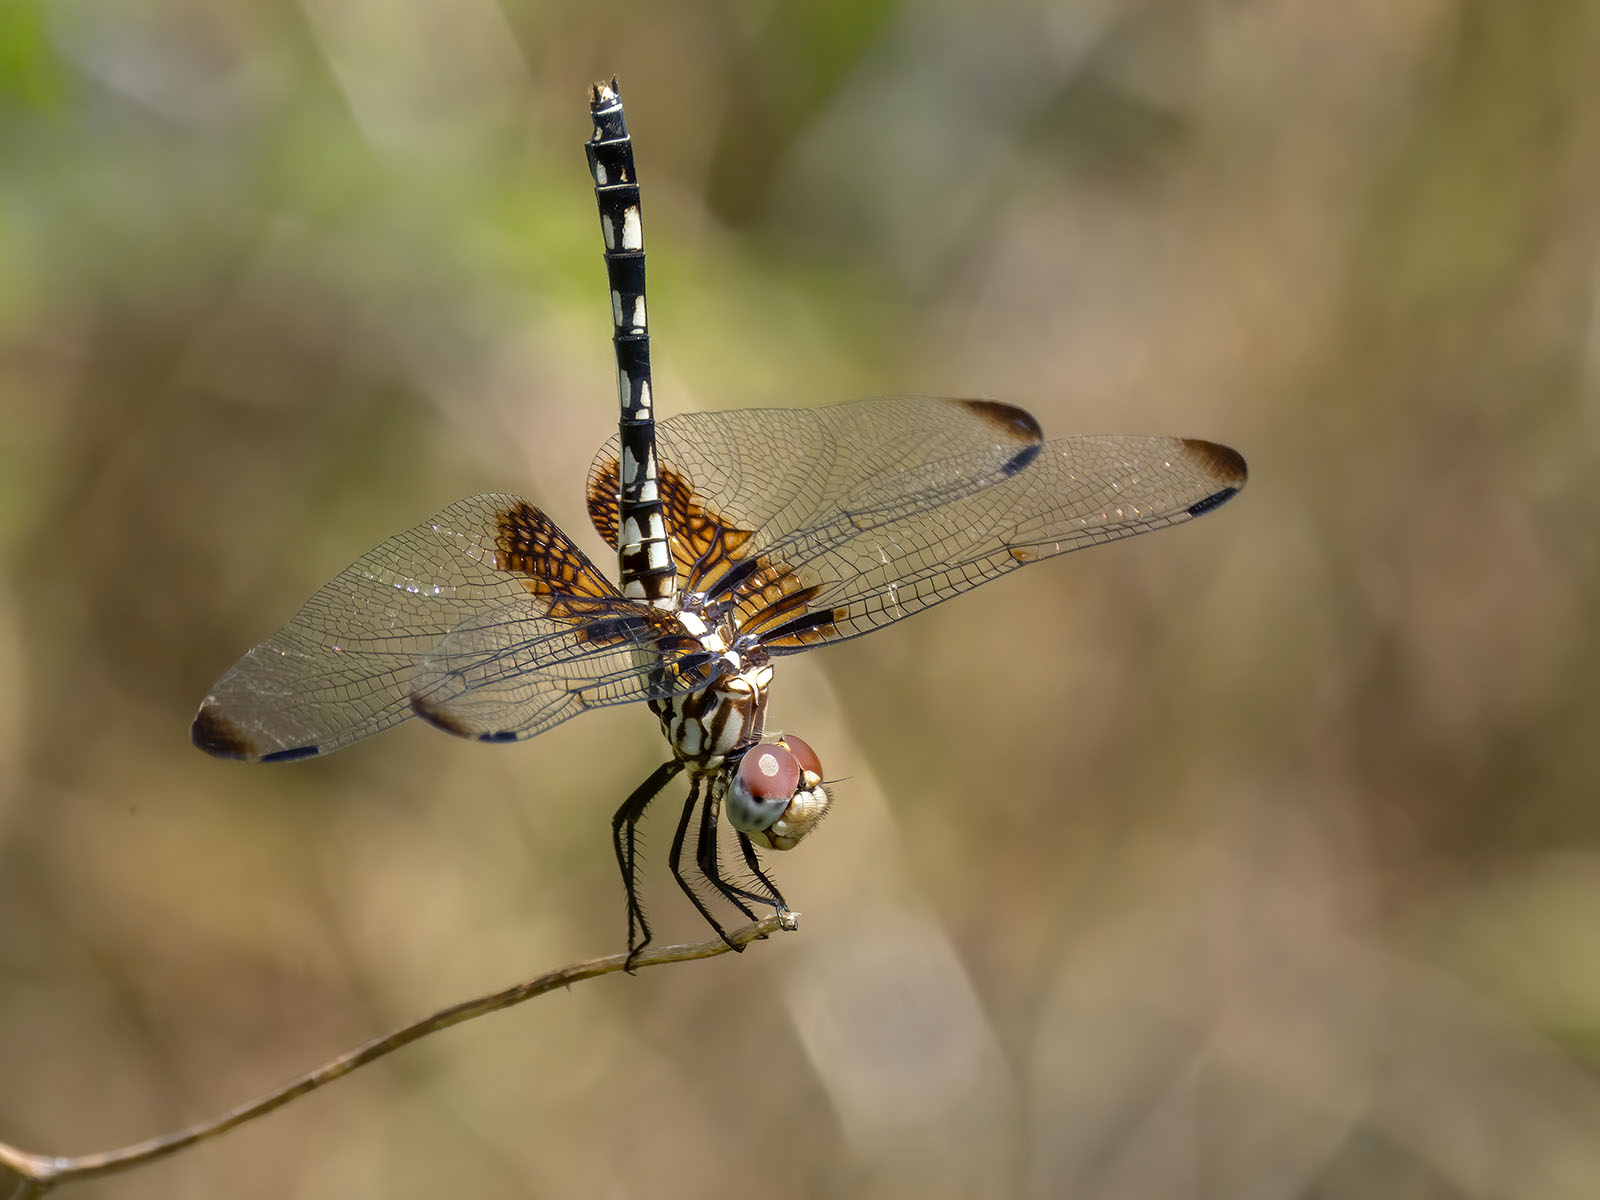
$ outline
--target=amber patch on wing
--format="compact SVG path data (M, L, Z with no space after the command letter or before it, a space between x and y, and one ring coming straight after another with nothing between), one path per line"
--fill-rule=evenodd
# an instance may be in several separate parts
M764 645L796 647L830 640L833 630L832 613L812 614L807 606L820 589L804 583L787 565L763 554L752 563L747 557L754 534L724 517L696 492L686 477L665 467L659 471L658 487L670 544L683 591L714 590L717 581L735 569L742 578L733 590L739 633L759 635ZM594 472L588 498L589 515L597 531L612 547L618 544L619 459L607 458Z
M685 476L669 469L659 469L657 484L669 541L681 588L692 591L701 590L706 582L717 577L726 563L738 561L740 552L754 535L720 515L699 495ZM598 533L613 547L618 546L618 499L620 483L620 468L618 458L610 457L595 470L587 499L589 514Z
M846 615L846 610L822 609L813 611L803 606L799 614L775 623L769 619L763 619L761 623L767 631L761 636L761 644L769 649L798 648L838 639L837 621Z
M756 568L736 589L739 633L755 633L766 646L802 646L827 640L833 628L830 616L825 613L820 621L798 621L811 613L809 605L820 591L820 586L807 584L786 565L762 555Z
M527 501L520 501L497 514L495 565L500 570L519 575L529 593L547 600L545 615L577 625L572 638L592 647L657 646L665 653L688 648L679 644L682 639L692 642L672 613L626 600L546 515Z
M495 567L501 571L522 576L524 586L535 596L589 597L616 598L618 592L587 558L545 514L529 502L520 500L496 514Z

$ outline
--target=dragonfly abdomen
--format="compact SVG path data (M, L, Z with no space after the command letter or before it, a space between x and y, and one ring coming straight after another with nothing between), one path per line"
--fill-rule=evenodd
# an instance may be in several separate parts
M595 84L590 98L594 132L586 146L601 221L614 327L613 341L618 372L619 422L622 467L618 487L619 569L622 595L660 607L670 607L677 581L659 493L646 304L645 269L640 193L631 138L627 130L615 79L609 85Z

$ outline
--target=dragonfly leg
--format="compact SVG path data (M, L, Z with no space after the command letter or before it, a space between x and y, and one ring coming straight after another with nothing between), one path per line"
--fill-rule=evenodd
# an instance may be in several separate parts
M696 808L702 804L704 784L702 776L697 774L692 777L690 793L677 826L671 850L670 861L671 872L681 888L707 922L730 948L742 952L744 947L731 941L722 925L717 921L703 900L682 872L683 849L690 821Z
M755 912L744 902L744 897L760 903L767 903L766 898L755 895L726 881L722 876L718 851L718 806L708 798L707 802L702 806L696 860L701 873L720 894L751 920L755 919Z
M737 832L737 839L747 866L754 876L768 891L769 895L761 898L761 902L774 904L777 911L781 914L789 911L785 900L773 881L762 870L757 852L750 838L744 832Z
M651 932L639 898L636 868L636 826L650 802L682 770L682 763L674 759L660 766L627 798L614 815L612 823L614 849L626 892L628 921L628 946L631 957L651 942Z

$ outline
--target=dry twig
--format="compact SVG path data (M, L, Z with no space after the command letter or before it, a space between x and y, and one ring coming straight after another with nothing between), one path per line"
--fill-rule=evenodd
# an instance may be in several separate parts
M20 1177L10 1200L34 1200L62 1183L111 1174L176 1153L272 1111L406 1045L451 1026L510 1007L556 989L628 968L628 954L617 954L566 965L499 991L452 1005L339 1056L242 1105L184 1129L113 1150L70 1157L32 1154L0 1142L0 1164ZM633 957L632 969L713 957L731 949L720 938L702 942L648 949ZM781 911L729 934L732 943L742 946L777 931L796 929L796 914Z

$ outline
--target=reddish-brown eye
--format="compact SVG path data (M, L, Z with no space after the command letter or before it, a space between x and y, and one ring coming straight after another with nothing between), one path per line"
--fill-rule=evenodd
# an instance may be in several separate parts
M809 772L821 778L823 774L821 764L815 752L806 742L795 735L784 733L781 738L781 743L787 747L803 771Z
M801 764L795 755L781 745L759 744L745 754L738 770L738 778L750 795L761 800L775 800L781 798L786 802L792 797L800 782Z
M801 768L794 755L782 746L774 744L758 744L746 752L740 761L725 797L727 818L733 827L744 834L759 835L770 829L781 819L801 785Z

